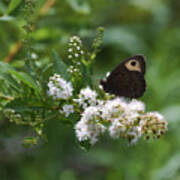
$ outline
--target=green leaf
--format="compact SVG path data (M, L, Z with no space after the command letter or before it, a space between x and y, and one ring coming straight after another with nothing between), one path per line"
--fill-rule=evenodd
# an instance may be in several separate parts
M89 70L87 66L85 66L82 62L81 67L82 77L83 87L90 86L92 86L92 82Z
M16 77L16 78L28 86L33 89L38 93L40 94L40 90L38 86L34 80L27 74L23 72L18 72L14 70L9 70L7 71Z
M16 98L12 101L7 104L6 107L7 108L9 108L13 109L18 112L30 112L32 113L36 111L36 112L38 111L42 111L44 109L44 105L43 102L39 101L39 99L32 97L28 97L30 98Z
M17 91L15 92L20 92L21 89L20 89L18 84L14 78L13 80L13 76L12 78L9 74L5 73L0 73L0 78L2 78L9 86L15 90Z
M6 63L2 62L0 62L0 70L1 68L0 74L0 78L2 79L14 89L18 92L20 92L19 86L17 82L11 75L8 71L10 70L14 70L13 67Z
M19 6L22 0L11 0L11 1L8 8L7 13L9 14L18 7L18 4Z
M71 79L70 75L67 71L68 66L67 68L67 66L60 57L55 50L54 52L53 50L52 54L54 62L54 65L55 73L60 74L64 79L69 80Z

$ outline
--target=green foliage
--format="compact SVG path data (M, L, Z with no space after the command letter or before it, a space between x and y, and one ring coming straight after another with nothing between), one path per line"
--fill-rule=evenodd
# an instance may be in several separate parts
M31 49L27 49L26 56L24 59L25 63L22 68L25 72L20 72L7 63L1 62L0 65L3 70L1 74L2 78L8 85L13 88L6 91L7 86L4 91L2 90L1 94L1 98L7 98L7 103L2 105L2 112L5 118L9 119L10 122L13 122L17 125L25 125L31 127L36 134L35 136L25 137L22 144L26 147L30 147L32 145L37 145L39 139L45 137L46 135L43 130L46 121L52 119L52 114L54 114L53 118L56 118L60 120L62 124L66 125L67 124L74 126L75 124L80 118L79 114L75 113L68 118L60 117L58 112L64 102L54 100L49 97L48 93L47 82L45 77L39 78L39 74L44 74L49 68L53 74L57 74L67 81L71 81L71 78L75 86L74 97L76 97L82 87L86 87L90 83L92 83L91 77L92 73L92 69L93 63L102 41L103 28L99 28L98 31L97 36L92 45L93 50L92 55L87 51L87 59L84 58L84 51L80 49L78 52L74 51L75 56L72 60L72 64L71 75L68 71L68 67L55 50L52 51L53 65L46 68L39 69L36 60L33 59L32 46L32 41L26 36L30 35L28 29L25 38L29 40L23 46L27 46ZM82 149L87 150L90 148L89 142L79 143L79 144ZM75 40L75 44L81 41L78 36L69 41L73 43ZM6 97L5 94L9 94L12 96L10 98ZM77 49L75 45L74 50ZM84 49L83 45L81 48ZM77 47L81 46L79 44ZM81 53L81 55L77 53ZM80 57L80 61L78 60ZM78 61L80 64L79 66Z
M53 57L54 63L53 63L54 65L55 73L60 74L64 79L69 80L70 80L70 75L67 71L67 66L59 56L56 51L53 51L52 55Z
M19 6L22 0L12 0L9 5L8 8L7 13L9 14L18 7L18 4Z
M179 139L180 133L179 129L180 121L179 111L180 107L179 78L180 74L179 47L180 42L179 29L179 1L159 1L129 1L101 0L95 1L65 0L52 2L52 7L45 5L48 1L43 0L29 1L13 0L9 1L3 0L0 3L0 120L0 176L2 180L16 179L20 180L78 179L93 179L122 180L126 179L145 180L179 179L179 155L180 143ZM66 65L72 64L68 58L67 47L69 37L75 34L82 37L85 47L92 47L86 50L89 54L82 60L83 80L76 81L78 91L79 87L92 82L97 84L101 78L124 58L139 53L147 55L147 90L143 98L148 110L157 110L163 112L169 123L169 131L165 137L155 142L139 142L138 145L129 147L122 139L114 141L104 137L98 145L85 153L76 147L71 123L66 122L62 119L58 119L58 112L51 107L52 100L47 99L47 83L55 68L66 78L73 78L63 72ZM95 36L95 29L99 26L104 26L105 30L101 51L96 57L102 37L100 28L98 37L91 46L92 40ZM90 61L95 64L94 75L92 75L91 65L87 63L90 56L94 61ZM16 113L4 114L1 109L6 107L7 111L14 109ZM20 40L22 47L17 50L17 44ZM49 143L41 143L41 139L46 140L46 135ZM21 146L22 141L25 146L32 147L27 149ZM37 58L33 59L32 53L37 54ZM8 120L10 115L14 124ZM5 63L9 57L9 64ZM77 121L79 117L72 117ZM38 144L34 147L30 146Z

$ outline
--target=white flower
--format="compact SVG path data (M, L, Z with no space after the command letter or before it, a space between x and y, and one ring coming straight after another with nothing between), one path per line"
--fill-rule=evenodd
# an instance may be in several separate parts
M79 50L81 49L80 46L77 46L76 49Z
M91 90L90 87L87 87L81 90L79 96L78 94L78 99L73 100L78 103L78 104L84 108L87 108L85 107L96 105L97 99L96 101L97 95L96 91Z
M31 55L32 59L37 59L38 57L39 56L35 53L32 53Z
M137 142L142 135L141 131L140 130L139 132L137 127L133 127L132 129L127 132L127 135L131 137L130 142L130 144L134 144L137 143Z
M123 133L126 129L126 126L125 125L121 123L119 118L115 118L117 119L114 119L109 128L109 133L112 138L118 138L121 134L122 131Z
M106 129L104 125L99 122L99 111L98 107L94 106L89 106L91 107L85 108L87 109L83 112L81 120L75 125L75 129L76 135L79 141L84 141L89 140L91 144L95 144L97 142L98 138L98 136L102 133L104 133Z
M150 112L146 114L149 116L151 116L151 118L154 118L158 120L159 121L164 121L164 119L163 115L157 112Z
M72 48L69 48L68 51L71 52L72 52Z
M158 123L166 121L165 120L164 118L160 113L156 112L149 112L144 115L142 120L145 120L153 122L158 122Z
M48 94L53 97L53 99L57 100L61 99L65 99L65 100L70 98L72 96L72 92L73 90L71 82L68 82L63 79L60 75L56 74L54 76L50 77L50 80L48 84L49 89Z
M116 98L112 100L108 100L101 109L101 118L105 120L110 122L109 131L110 136L113 138L117 138L121 136L130 139L130 142L136 142L136 140L142 135L141 126L139 125L140 121L139 123L140 114L139 113L144 111L144 104L139 101L135 100L133 100L130 102L125 101L125 99L121 98Z
M102 113L101 115L102 119L105 119L109 121L113 121L114 118L122 116L123 117L127 107L127 104L123 98L116 98L112 100L108 100L105 104L103 108L101 109Z
M142 103L142 102L135 99L131 100L127 105L126 112L125 111L126 117L126 118L128 121L133 123L137 121L140 116L140 114L144 113L145 107L144 103Z
M127 107L129 111L138 112L144 112L145 108L145 107L144 103L135 99L131 100L131 101L128 105L128 107Z
M74 36L70 38L70 42L72 43L72 42L76 41L80 43L81 43L80 37L76 36Z
M125 132L126 130L126 123L124 123L125 119L125 113L127 110L127 102L122 98L116 98L112 100L108 100L101 109L101 118L112 123L110 124L109 129L109 133L112 138L116 138L120 136L122 132Z
M72 55L68 55L68 58L71 59L72 59Z
M61 108L63 109L58 111L63 114L64 112L65 116L66 117L67 117L72 113L74 112L74 108L73 105L65 105Z
M79 57L79 54L75 53L75 57Z

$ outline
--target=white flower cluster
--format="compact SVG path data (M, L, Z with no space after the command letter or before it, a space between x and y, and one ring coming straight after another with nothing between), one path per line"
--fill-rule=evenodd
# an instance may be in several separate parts
M72 96L73 89L71 83L66 81L59 75L56 74L50 78L48 85L49 89L48 94L53 97L54 100L69 100L59 109L59 113L66 117L78 110L77 112L80 113L81 119L76 123L75 128L75 132L77 137L80 142L85 141L89 141L90 144L95 144L98 140L99 136L107 131L111 138L116 138L123 137L127 139L131 143L136 143L139 138L143 135L147 140L151 137L158 138L162 135L167 131L167 123L162 115L156 112L151 112L145 113L145 106L142 102L135 99L128 101L124 98L117 97L113 99L109 94L105 95L107 100L102 100L98 99L98 94L88 86L85 88L80 90L80 92L77 97L77 99L73 99Z
M70 105L66 104L62 107L62 111L61 109L59 110L60 114L64 114L65 116L66 117L70 117L68 116L72 113L74 113L74 109L73 105Z
M115 99L110 101L106 103L104 111L105 113L108 109L110 112L111 117L106 120L111 121L111 124L109 128L109 133L111 137L116 138L120 137L121 136L126 137L131 143L136 142L141 135L142 135L140 121L142 113L143 114L145 109L144 104L140 101L135 100L135 99L130 102L126 102L125 100L118 98ZM106 118L105 115L104 118Z
M48 90L48 95L53 97L54 100L65 99L63 100L69 99L72 95L73 90L71 82L68 82L61 77L60 75L56 74L54 76L50 77L50 79L48 83L49 91Z
M75 127L76 135L79 141L89 140L92 145L98 140L98 135L105 132L106 128L103 124L106 123L110 124L107 128L110 136L113 138L123 137L129 140L130 143L135 143L143 135L147 136L148 130L154 133L157 137L163 134L167 129L167 123L161 114L153 113L144 113L145 107L143 103L134 99L129 102L122 98L116 98L112 100L105 101L99 105L94 104L87 107L86 103L84 107L86 108L82 115L81 120L77 123ZM147 125L151 122L152 129ZM83 103L84 105L84 100Z
M93 106L96 105L97 101L97 94L95 90L94 92L91 88L90 90L90 87L87 87L83 89L82 88L78 96L78 99L75 99L73 100L79 104L79 106L83 107L83 109L84 109L89 106Z
M106 128L100 121L100 114L99 109L95 106L91 106L87 108L86 109L82 114L82 117L80 121L76 124L75 129L76 135L79 141L91 140L90 141L91 144L95 144L97 141L100 134L105 132Z
M165 134L165 133L168 129L168 125L167 121L165 121L164 117L160 114L157 112L149 112L147 113L142 116L142 120L140 122L142 129L143 133L146 135L146 139L149 139L150 136L153 135L153 138L158 138L162 135Z

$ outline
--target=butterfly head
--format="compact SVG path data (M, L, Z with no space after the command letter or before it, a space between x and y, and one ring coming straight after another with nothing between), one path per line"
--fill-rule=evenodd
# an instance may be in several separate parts
M124 62L124 64L127 69L127 70L132 71L141 72L139 73L145 74L145 57L141 55L137 55L135 56L134 56L128 59Z

